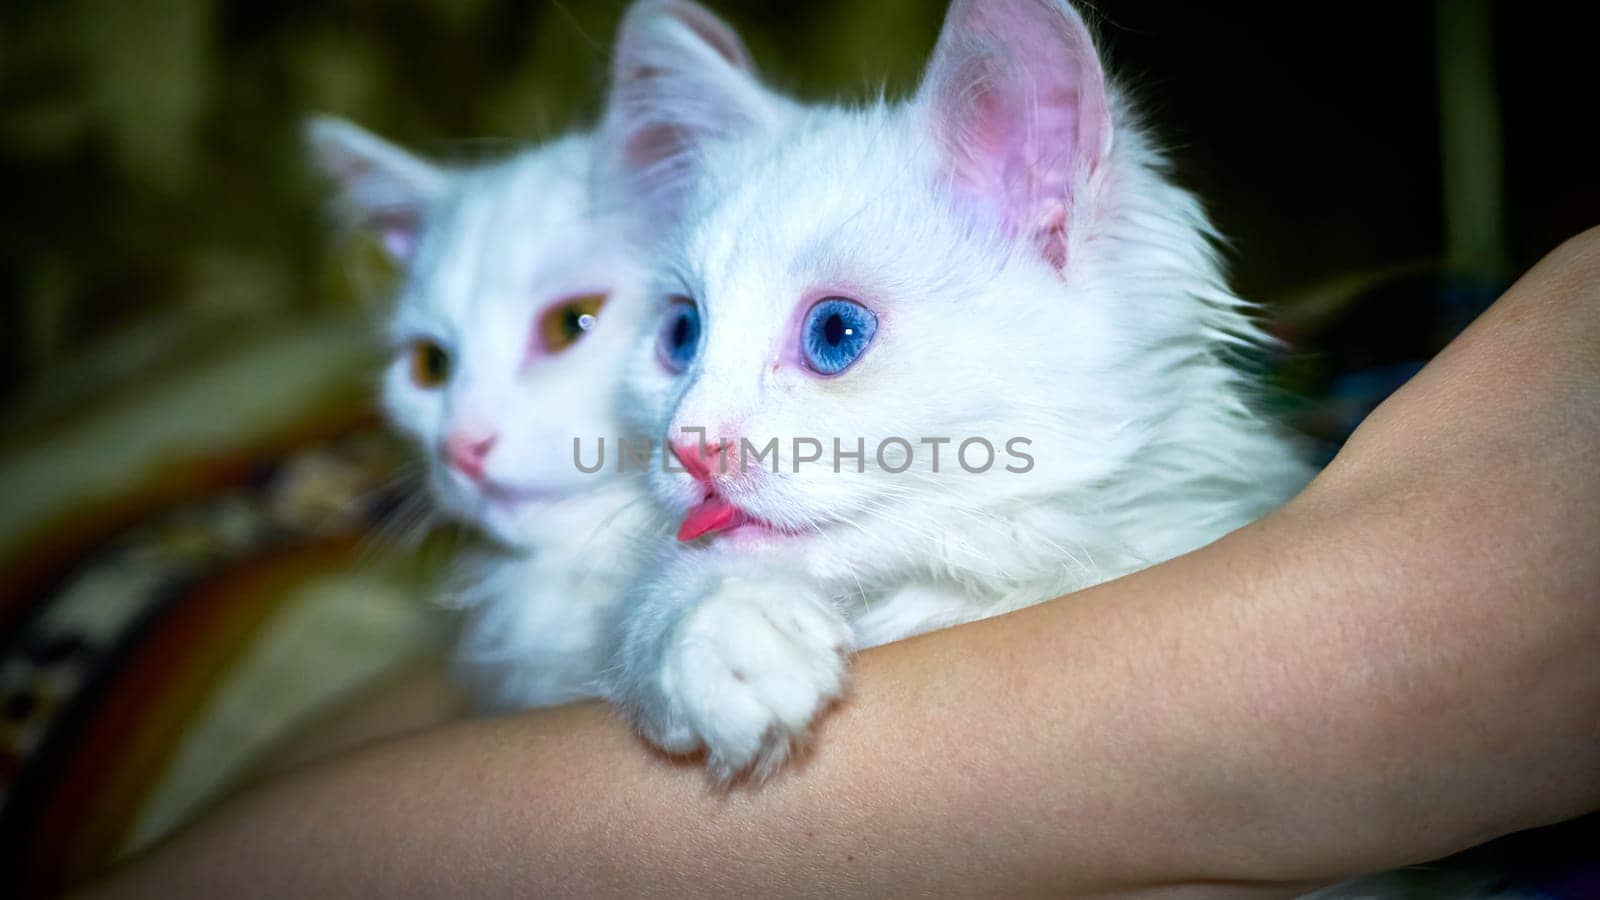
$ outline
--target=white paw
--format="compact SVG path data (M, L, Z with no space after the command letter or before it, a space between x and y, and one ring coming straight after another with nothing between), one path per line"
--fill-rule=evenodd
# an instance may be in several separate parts
M666 634L656 686L664 709L643 723L647 737L665 749L682 752L704 747L712 774L723 782L747 771L762 779L780 767L796 744L804 739L814 718L843 693L851 635L847 625L827 602L802 586L724 578Z

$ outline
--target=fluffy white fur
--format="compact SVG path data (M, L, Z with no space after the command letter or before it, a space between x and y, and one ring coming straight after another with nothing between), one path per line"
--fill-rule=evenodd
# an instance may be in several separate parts
M577 134L492 164L461 170L445 170L339 119L318 118L307 129L312 158L339 188L337 209L351 224L375 231L407 275L389 328L395 356L383 380L384 405L390 420L419 445L427 460L431 493L444 510L496 537L504 552L465 562L459 580L464 622L455 657L457 675L485 709L550 705L599 694L614 651L623 594L658 551L664 522L647 498L640 471L619 471L615 438L639 430L617 390L638 333L654 319L660 298L650 289L643 261L664 226L677 179L652 163L672 156L664 132L640 132L651 139L629 147ZM713 15L687 0L637 3L625 18L614 58L617 85L636 84L653 72L692 67L708 57L749 80L749 58L737 36ZM565 300L593 293L608 297L592 330L560 353L542 351L536 336L540 314ZM449 352L453 370L444 386L418 385L409 355L418 339L435 342ZM461 434L494 438L479 478L469 477L449 462L448 440ZM602 439L610 444L603 470L585 474L575 460L574 440L582 441L583 461L592 467ZM608 106L634 109L634 99L619 90Z
M586 461L592 463L598 437L615 435L623 428L616 387L634 336L650 308L638 255L619 239L626 211L592 189L592 139L569 136L494 164L456 171L434 166L345 122L317 118L307 130L314 158L339 186L338 208L355 223L376 229L407 274L389 326L394 353L383 379L383 403L390 420L415 442L426 459L431 494L446 512L495 536L504 552L466 562L460 580L465 621L456 654L457 672L482 706L506 708L553 704L596 694L598 674L608 663L619 600L660 521L653 519L639 478L619 475L613 462L597 474L583 474L574 463L573 438L582 438ZM592 293L609 297L592 329L562 353L545 352L537 336L537 319L554 303ZM494 439L479 480L448 464L447 440L460 432ZM449 353L451 372L442 386L419 385L412 375L411 350L418 340L433 341Z
M678 549L638 590L623 627L611 694L652 742L674 751L705 749L717 777L773 770L846 684L846 652L1060 596L1187 552L1263 515L1295 492L1310 474L1286 436L1254 410L1252 381L1236 364L1237 353L1266 343L1248 305L1228 290L1201 204L1169 180L1161 156L1103 72L1084 22L1061 0L955 0L919 94L904 102L797 110L757 88L744 70L685 50L700 65L657 68L617 89L633 101L618 110L606 140L664 150L671 159L623 156L643 181L664 172L687 225L662 257L656 291L698 303L704 335L691 368L674 377L657 362L649 330L634 353L629 389L657 437L703 426L715 438L780 439L780 474L758 466L714 476L716 493L771 528L744 528ZM880 326L868 351L841 376L821 378L796 360L796 323L810 302L843 295L874 309ZM968 474L950 461L966 437L1031 439L1032 471ZM889 474L872 453L889 436L950 439L935 475L927 446L917 444L910 472ZM703 484L657 468L651 477L654 494L678 517L704 497ZM867 445L866 471L833 471L832 439ZM819 437L830 452L794 473L790 439ZM670 141L649 140L648 131L678 120ZM662 39L694 42L682 29Z

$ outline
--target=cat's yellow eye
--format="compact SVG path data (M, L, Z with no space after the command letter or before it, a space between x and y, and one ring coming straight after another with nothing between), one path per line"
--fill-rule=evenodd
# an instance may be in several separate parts
M591 294L569 298L553 305L540 315L537 326L540 345L548 353L559 353L570 347L595 326L600 311L608 298L602 294Z
M435 389L446 383L450 376L451 362L448 352L436 342L426 339L419 339L412 342L407 349L410 376L414 384L425 389Z

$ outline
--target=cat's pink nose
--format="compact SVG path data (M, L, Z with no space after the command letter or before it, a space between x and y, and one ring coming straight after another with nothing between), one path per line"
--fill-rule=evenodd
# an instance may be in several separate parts
M461 432L450 435L445 444L445 454L451 466L473 481L480 481L483 477L487 458L496 441L496 436Z
M693 478L703 483L710 483L713 467L719 472L727 472L723 457L726 452L736 444L731 439L717 443L675 442L670 444L671 451L683 467Z

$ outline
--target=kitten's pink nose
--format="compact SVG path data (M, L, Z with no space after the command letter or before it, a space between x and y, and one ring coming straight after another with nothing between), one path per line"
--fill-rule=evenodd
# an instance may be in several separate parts
M448 437L445 444L445 452L451 466L473 481L479 481L483 478L487 457L496 442L496 435L484 435L466 432L457 432Z
M671 443L669 448L690 476L703 483L709 483L714 467L719 472L727 472L723 456L731 448L735 446L735 442L730 439L713 444L695 442Z

